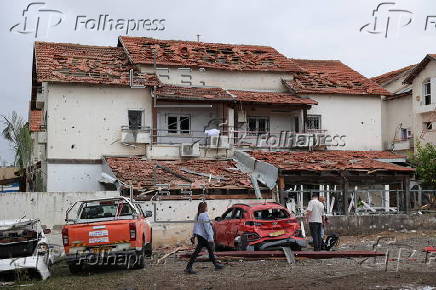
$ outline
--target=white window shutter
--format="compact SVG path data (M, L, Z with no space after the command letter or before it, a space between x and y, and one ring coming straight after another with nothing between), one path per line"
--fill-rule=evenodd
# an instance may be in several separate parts
M431 102L432 104L436 103L436 77L432 77L431 80Z

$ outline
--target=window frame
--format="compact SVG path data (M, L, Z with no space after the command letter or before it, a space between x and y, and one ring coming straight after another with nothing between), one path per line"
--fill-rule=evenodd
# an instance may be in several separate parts
M270 133L270 118L267 116L247 116L247 133L250 135L255 135L266 134ZM259 120L265 120L265 131L259 131ZM255 128L256 126L255 131L250 130L250 120L255 120L256 123Z
M322 130L322 115L318 114L308 114L306 118L306 129L309 130ZM316 118L318 119L319 127L320 128L310 128L309 125L309 118Z
M190 114L180 114L168 113L170 114L166 114L165 119L166 117L166 126L167 134L170 135L191 135L192 133L192 118ZM181 119L183 118L187 118L189 122L189 129L187 130L182 130L181 125ZM177 127L176 129L170 129L169 126L170 125L169 120L170 116L177 119L176 123ZM169 132L175 130L177 132ZM187 132L181 132L183 131L189 131Z
M422 105L431 105L432 103L432 96L431 79L429 78L427 78L422 84L423 100ZM428 87L428 92L427 90Z

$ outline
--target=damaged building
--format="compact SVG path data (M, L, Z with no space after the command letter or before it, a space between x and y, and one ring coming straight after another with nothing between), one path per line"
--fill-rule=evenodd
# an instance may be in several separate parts
M30 105L30 126L34 142L33 159L36 171L40 171L41 191L94 191L118 188L126 194L131 191L139 198L146 200L157 198L167 199L210 195L216 198L273 198L286 203L285 191L292 185L307 185L334 184L342 187L377 183L382 186L405 181L412 175L410 168L393 164L390 159L401 159L404 166L404 157L376 158L374 154L391 154L383 151L382 101L392 93L337 60L305 60L288 58L271 47L263 46L196 42L120 36L116 47L89 46L75 44L36 42L34 51L32 95ZM250 158L259 166L255 168L244 163Z

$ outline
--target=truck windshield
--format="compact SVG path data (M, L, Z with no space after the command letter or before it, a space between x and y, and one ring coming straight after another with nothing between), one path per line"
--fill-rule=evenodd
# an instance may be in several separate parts
M80 215L80 219L95 219L112 217L119 216L127 216L133 214L133 210L129 204L122 201L101 201L99 202L94 202L85 204Z
M290 215L286 210L278 208L269 208L271 209L267 209L256 211L254 213L254 218L258 220L270 220L285 219L290 217Z

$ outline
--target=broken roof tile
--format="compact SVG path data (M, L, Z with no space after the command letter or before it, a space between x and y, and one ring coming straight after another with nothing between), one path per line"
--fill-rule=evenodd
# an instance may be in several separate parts
M29 110L29 121L28 119L29 124L29 128L30 132L37 132L42 130L43 120L43 111L34 109L35 110Z
M331 94L364 95L388 95L392 94L373 81L363 76L338 60L316 60L292 59L295 63L299 65L303 71L295 74L293 80L283 80L283 83L292 91L298 94Z
M384 74L374 77L370 78L372 80L380 85L384 85L390 82L395 80L411 71L416 65L410 65L400 69L384 73Z
M309 98L305 98L299 97L290 93L272 92L247 91L235 90L226 90L221 88L203 87L192 87L168 85L163 85L155 89L155 93L159 99L178 100L197 100L220 101L237 101L245 103L279 104L298 105L316 105L317 102Z
M395 154L387 151L341 151L312 151L280 152L252 151L248 153L253 157L258 160L267 162L282 170L293 171L318 171L365 170L369 171L376 170L406 172L414 172L412 168L405 167L390 163L379 161L382 160L404 158L404 156Z
M302 105L317 105L317 102L309 98L303 98L290 93L270 92L258 92L250 91L230 90L229 92L236 97L237 100L241 102L254 103L260 103L279 104Z
M129 85L129 71L135 67L130 64L128 59L123 49L118 47L92 46L63 43L35 42L35 51L36 77L38 82L50 81L55 82L82 83L120 85ZM154 86L159 85L159 81L155 74L149 74L134 72L134 85Z
M189 184L189 182L161 168L155 167L158 165L167 167L178 175L193 181L191 185L192 189L202 189L205 185L206 188L233 189L252 189L251 181L248 175L238 170L235 165L236 163L230 160L202 160L198 159L192 160L163 161L145 160L140 157L106 157L106 162L118 179L127 184L131 182L135 189L156 188L156 184L170 184L170 189L177 189L184 188L183 185ZM211 178L183 171L183 169L194 172L212 176L220 178Z
M133 64L141 64L152 65L156 59L156 65L176 66L197 67L237 71L266 71L289 72L297 72L301 70L294 62L283 55L273 48L266 46L213 43L173 40L162 40L144 37L137 37L119 36L119 46L124 47L130 59Z

